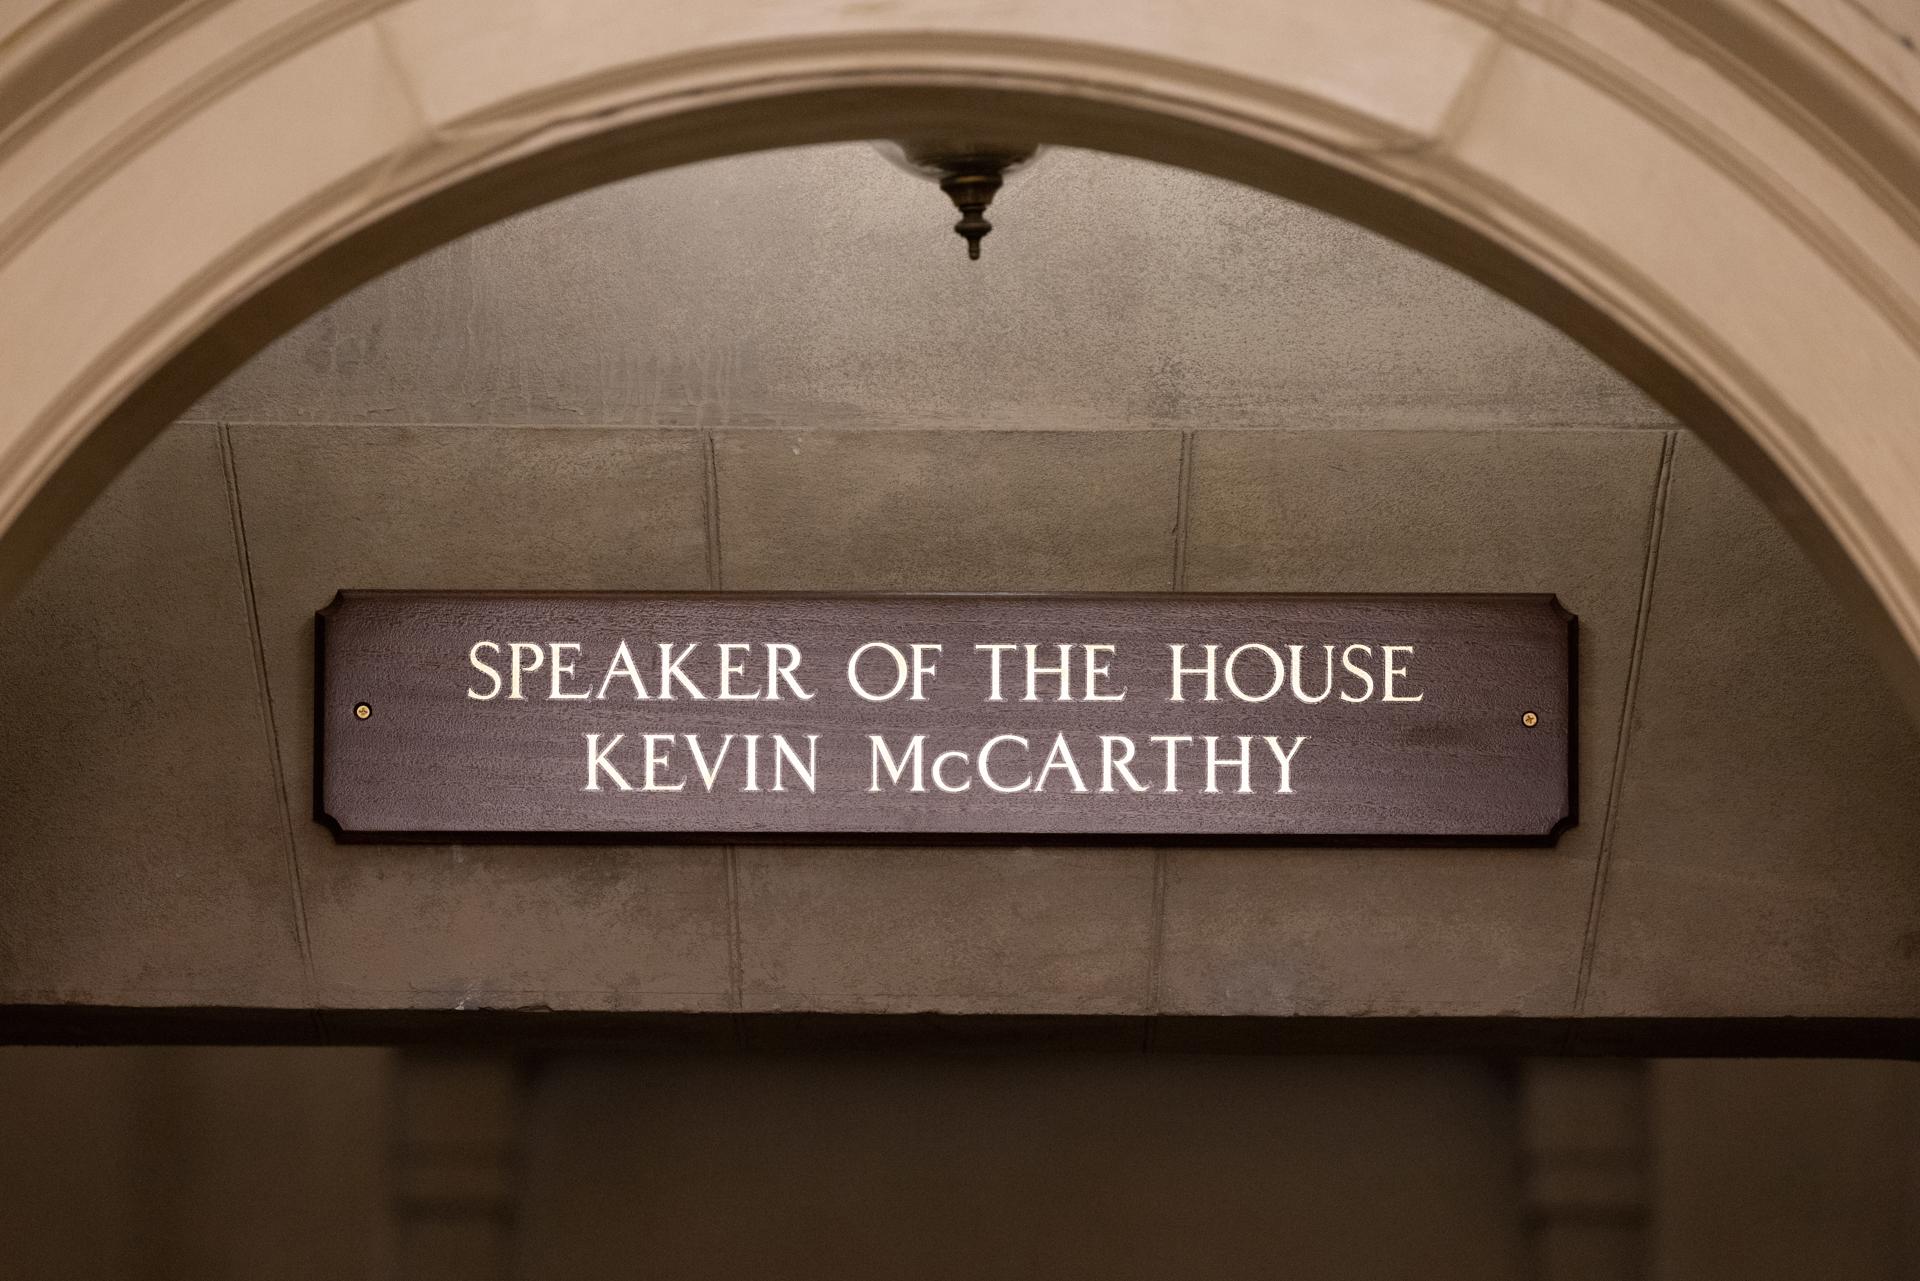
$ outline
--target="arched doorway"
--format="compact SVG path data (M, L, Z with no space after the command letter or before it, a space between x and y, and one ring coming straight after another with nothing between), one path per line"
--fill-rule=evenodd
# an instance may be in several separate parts
M29 19L6 88L23 109L0 160L15 196L0 232L0 374L13 390L0 425L0 514L10 529L0 566L15 581L63 525L171 414L293 320L392 262L504 213L620 175L761 147L888 134L964 121L1181 164L1321 205L1462 267L1573 332L1714 442L1805 538L1863 609L1904 690L1920 689L1920 521L1910 497L1920 446L1906 422L1920 384L1920 310L1904 283L1919 252L1910 198L1911 116L1894 63L1865 64L1871 37L1841 34L1851 63L1778 14L1628 12L1601 4L1507 10L1416 1L1223 7L1199 25L1141 4L1091 15L1064 0L1038 0L1013 11L855 11L828 20L804 4L659 10L612 5L233 3L137 19L116 5ZM81 266L119 283L106 294L64 287Z
M200 621L249 584L279 730L320 1011L311 1021L336 1038L499 1030L502 1007L543 1000L576 1030L597 1002L677 1004L704 981L707 1028L727 1028L730 984L722 850L338 847L304 830L300 669L312 666L307 626L337 585L1161 588L1179 582L1177 477L1186 452L1187 586L1562 590L1583 621L1590 791L1605 791L1635 604L1650 576L1659 600L1618 846L1654 863L1706 838L1748 873L1846 850L1846 891L1876 883L1889 915L1911 914L1895 808L1817 832L1763 831L1770 775L1720 765L1717 804L1664 845L1646 840L1671 825L1640 807L1692 745L1764 738L1671 691L1698 580L1740 579L1742 606L1717 621L1783 615L1787 634L1814 632L1835 612L1752 498L1673 423L1555 331L1452 273L1375 236L1257 193L1159 166L1059 151L1005 197L986 264L970 266L947 230L942 198L883 166L864 144L731 158L613 185L512 218L383 276L262 353L126 470L0 620L0 779L36 778L20 761L105 758L167 765L170 779L90 804L81 789L4 788L0 946L24 937L43 946L0 960L19 990L61 953L153 983L245 969L262 1004L290 948L240 959L226 941L274 928L206 891L255 875L261 899L289 897L263 756L219 750L254 730L244 625L216 651L238 667L231 683L180 681L211 663L142 662L141 650L213 630ZM1292 1011L1456 1011L1471 983L1490 1014L1565 998L1574 974L1527 938L1557 918L1577 930L1593 878L1591 838L1550 851L1172 851L1156 896L1150 851L735 850L742 1005L1108 1008L1152 973L1170 1009L1261 1009L1249 993L1290 999ZM1149 1055L1111 1018L1039 1023L1090 1046L1106 1031L1101 1069L1060 1068L1064 1090L1033 1090L1032 1058L940 1074L925 1062L873 1056L822 1074L801 1054L744 1071L723 1054L679 1066L707 1108L667 1101L673 1072L543 1058L528 1103L631 1155L588 1176L595 1193L687 1221L658 1191L635 1191L635 1171L702 1195L663 1154L670 1131L605 1140L611 1116L663 1116L708 1130L716 1095L775 1110L790 1081L821 1116L859 1112L878 1082L972 1081L1008 1107L1000 1122L975 1110L952 1123L995 1152L1034 1109L1170 1126L1216 1170L1237 1150L1264 1151L1267 1171L1239 1187L1271 1201L1274 1134L1316 1124L1379 1220L1405 1222L1408 1203L1372 1171L1447 1191L1453 1269L1477 1277L1508 1274L1489 1254L1519 1241L1514 1150L1528 1151L1531 1233L1582 1231L1552 1198L1555 1148L1522 1148L1498 1062L1467 1068L1418 1062L1315 1066L1248 1055L1180 1056L1199 1020L1162 1021ZM1800 981L1804 955L1724 945L1751 914L1730 910L1718 883L1677 912L1671 881L1614 881L1600 926L1596 1011L1620 1010L1623 989L1604 976L1629 956L1648 985L1710 1009L1702 992L1761 994L1803 1014L1901 1008L1912 973L1857 909L1831 968ZM1848 786L1803 789L1870 813L1873 747L1912 760L1895 712L1856 687L1806 753ZM552 1174L584 1170L587 1147L531 1123L539 1167L523 1210L532 1258L633 1252L561 1213L584 1205ZM293 1255L303 1227L332 1246L313 1265L349 1275L370 1234L298 1214L307 1183L277 1177L251 1232ZM1638 1068L1602 1060L1565 1066L1612 1101L1569 1158L1591 1162L1595 1139L1631 1189ZM408 1202L405 1229L422 1240L500 1238L501 1204L486 1194ZM381 1059L355 1055L326 1116L378 1156L361 1091L379 1088ZM1132 902L1143 925L1157 896L1171 925L1157 966L1109 945L1127 928L1100 900ZM14 929L80 877L118 882L64 929ZM513 1061L406 1059L448 1088L472 1072L512 1099ZM1650 902L1683 917L1691 953L1651 945ZM612 1019L624 1051L699 1028ZM1207 1101L1216 1130L1163 1092L1156 1108L1129 1094L1156 1080ZM1040 1214L1069 1209L996 1176L968 1181ZM1805 1092L1846 1095L1888 1065L1842 1065ZM1204 1236L1237 1243L1256 1216L1203 1196L1217 1217ZM1609 1242L1632 1241L1641 1209L1630 1192L1608 1206ZM1352 1114L1430 1165L1368 1154ZM1666 489L1658 575L1645 568L1651 495ZM1144 1147L1092 1164L1121 1171L1180 1167ZM228 1088L259 1098L284 1089L272 1061ZM1775 648L1773 661L1805 676L1850 666ZM1403 530L1389 555L1336 558L1337 547ZM1137 1236L1105 1246L1150 1272L1158 1260ZM192 1029L194 1018L164 1007L131 1029ZM409 1151L411 1190L434 1157L432 1133ZM756 1134L760 1169L791 1163L773 1136ZM176 1181L161 1204L184 1208L213 1190ZM117 671L127 679L89 703L86 672ZM510 1151L473 1144L471 1170L500 1168ZM177 1121L193 1148L220 1142L214 1126ZM1480 1023L1481 1036L1524 1036L1527 1019ZM746 1014L751 1041L777 1033L778 1015ZM1432 1237L1394 1234L1397 1250L1426 1257ZM1822 1252L1805 1235L1775 1270ZM1660 1133L1661 1153L1685 1152L1689 1131ZM1314 1018L1272 1045L1312 1045ZM1669 1194L1645 1209L1670 1220L1686 1204ZM1367 1078L1342 1109L1328 1084ZM1653 1073L1650 1100L1668 1099L1671 1067ZM199 841L164 816L192 809ZM1365 981L1332 1006L1329 980ZM415 1007L367 1016L355 999Z

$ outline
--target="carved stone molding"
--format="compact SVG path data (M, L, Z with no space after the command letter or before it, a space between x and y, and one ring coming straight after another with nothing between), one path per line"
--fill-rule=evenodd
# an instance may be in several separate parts
M97 0L31 9L0 49L0 376L11 392L0 410L0 578L14 583L119 466L190 399L282 330L361 279L482 222L613 177L757 147L882 135L943 123L1017 122L1032 134L1181 164L1324 206L1461 267L1564 327L1647 388L1735 462L1852 592L1908 691L1920 691L1920 438L1910 426L1920 395L1920 225L1907 176L1920 146L1897 43L1855 23L1829 42L1807 14L1772 5L1450 4L1417 0L1220 2L1202 24L1147 0L1116 6L1049 0L997 7L909 6L825 14L808 3L634 6L582 0L536 6L464 0L233 0L152 7Z

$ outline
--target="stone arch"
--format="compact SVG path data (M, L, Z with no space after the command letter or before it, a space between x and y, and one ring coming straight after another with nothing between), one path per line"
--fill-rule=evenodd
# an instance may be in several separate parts
M1903 688L1920 702L1920 387L1920 74L1884 30L1849 26L1845 6L1816 24L1786 6L1690 5L1685 16L1639 0L1484 3L1479 0L1223 0L1205 18L1143 0L1091 7L1072 0L824 7L801 0L645 6L590 0L528 6L500 0L253 0L155 5L88 0L30 9L0 53L0 98L14 122L0 138L0 585L15 583L109 477L187 402L284 329L352 285L421 250L512 211L619 176L757 148L892 134L966 122L1178 164L1296 198L1377 229L1474 275L1581 339L1717 445L1852 592Z

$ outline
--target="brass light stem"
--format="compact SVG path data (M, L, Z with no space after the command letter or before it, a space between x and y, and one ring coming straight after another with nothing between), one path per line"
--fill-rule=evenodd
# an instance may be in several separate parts
M962 216L953 228L967 243L969 260L979 260L982 241L994 228L984 214L1009 176L1032 162L1041 149L1037 143L950 138L921 138L878 142L873 145L889 161L908 173L937 182Z
M967 241L969 259L978 261L981 250L981 242L992 229L992 223L983 215L1003 183L998 168L991 170L954 173L943 178L940 185L962 215L953 229Z

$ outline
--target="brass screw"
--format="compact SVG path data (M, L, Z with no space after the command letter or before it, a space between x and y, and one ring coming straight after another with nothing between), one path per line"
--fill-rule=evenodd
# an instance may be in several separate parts
M372 708L368 703L362 702L355 705L353 713L356 718L363 721L369 719L372 713Z
M1524 713L1521 719L1524 726L1531 728L1537 726L1539 718L1536 713L1529 711Z

